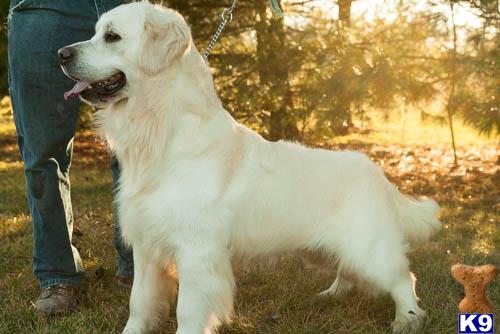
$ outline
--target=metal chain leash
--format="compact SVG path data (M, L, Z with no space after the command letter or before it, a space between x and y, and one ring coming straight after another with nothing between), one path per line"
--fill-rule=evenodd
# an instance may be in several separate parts
M237 4L237 0L233 0L232 4L228 7L224 9L221 15L221 21L217 29L209 43L209 44L203 54L204 59L207 60L211 52L228 22L231 22L233 18L232 14ZM282 17L283 14L280 6L278 0L269 0L269 2L271 9L277 17Z
M232 13L236 6L237 0L233 0L231 6L225 9L224 10L221 15L221 19L222 19L216 31L203 54L203 58L204 57L206 61L207 59L215 45L225 27L228 22L232 21L233 15L232 17Z

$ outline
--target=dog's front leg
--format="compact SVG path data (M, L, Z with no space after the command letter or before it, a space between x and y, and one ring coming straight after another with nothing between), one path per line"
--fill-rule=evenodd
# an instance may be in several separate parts
M223 321L229 320L233 307L233 300L234 280L228 249L223 249L218 246L213 246L204 241L197 241L188 248L187 246L176 254L176 261L179 278L179 295L177 308L178 334L212 334L217 326Z
M134 261L134 280L130 300L130 314L125 328L122 334L139 334L144 333L153 328L159 319L159 311L169 307L166 307L175 293L176 282L174 277L170 277L168 272L164 272L165 264L168 259L155 259L150 252L143 248L134 245L133 249Z

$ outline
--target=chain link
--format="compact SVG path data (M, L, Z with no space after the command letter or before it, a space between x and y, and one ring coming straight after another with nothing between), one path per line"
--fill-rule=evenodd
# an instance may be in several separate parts
M203 58L207 59L219 38L227 23L231 21L232 21L233 17L232 13L236 6L237 0L233 0L232 4L228 7L224 9L224 10L221 14L221 21L217 29L209 43L209 44L203 54Z

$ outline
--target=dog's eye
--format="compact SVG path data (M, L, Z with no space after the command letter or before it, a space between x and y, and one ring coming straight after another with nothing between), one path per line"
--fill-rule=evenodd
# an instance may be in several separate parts
M109 43L118 41L122 38L117 34L112 32L107 32L104 37L105 41Z

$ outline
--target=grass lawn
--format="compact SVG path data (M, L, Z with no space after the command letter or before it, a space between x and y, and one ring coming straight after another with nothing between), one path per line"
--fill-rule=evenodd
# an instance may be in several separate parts
M425 195L433 197L442 205L441 218L445 227L435 240L410 252L411 266L418 279L417 292L421 299L421 306L429 312L428 324L422 333L457 333L457 306L463 295L463 288L449 276L450 266L458 261L476 265L487 263L500 264L500 148L492 141L477 137L465 126L457 126L459 168L453 168L446 127L422 123L414 117L404 122L406 131L402 133L398 122L392 121L374 129L367 135L353 135L324 144L334 148L362 150L371 156L403 191L416 196ZM128 313L128 293L115 287L115 255L112 243L112 200L110 176L105 147L89 132L78 132L76 139L75 156L72 168L72 193L76 227L81 232L73 237L87 268L86 285L81 289L77 311L65 318L45 319L35 313L33 303L40 291L31 269L32 230L27 204L22 169L11 119L0 112L0 333L118 333L125 325ZM237 273L236 311L233 322L220 330L222 334L253 333L281 334L286 333L388 333L395 309L389 296L371 297L357 290L340 300L318 298L315 294L329 287L334 278L334 273L322 273L305 267L297 257L286 255L271 264L255 264ZM490 299L500 308L500 276L488 289ZM175 319L173 311L160 329L157 333L175 333ZM496 312L496 326L499 331L500 314Z

